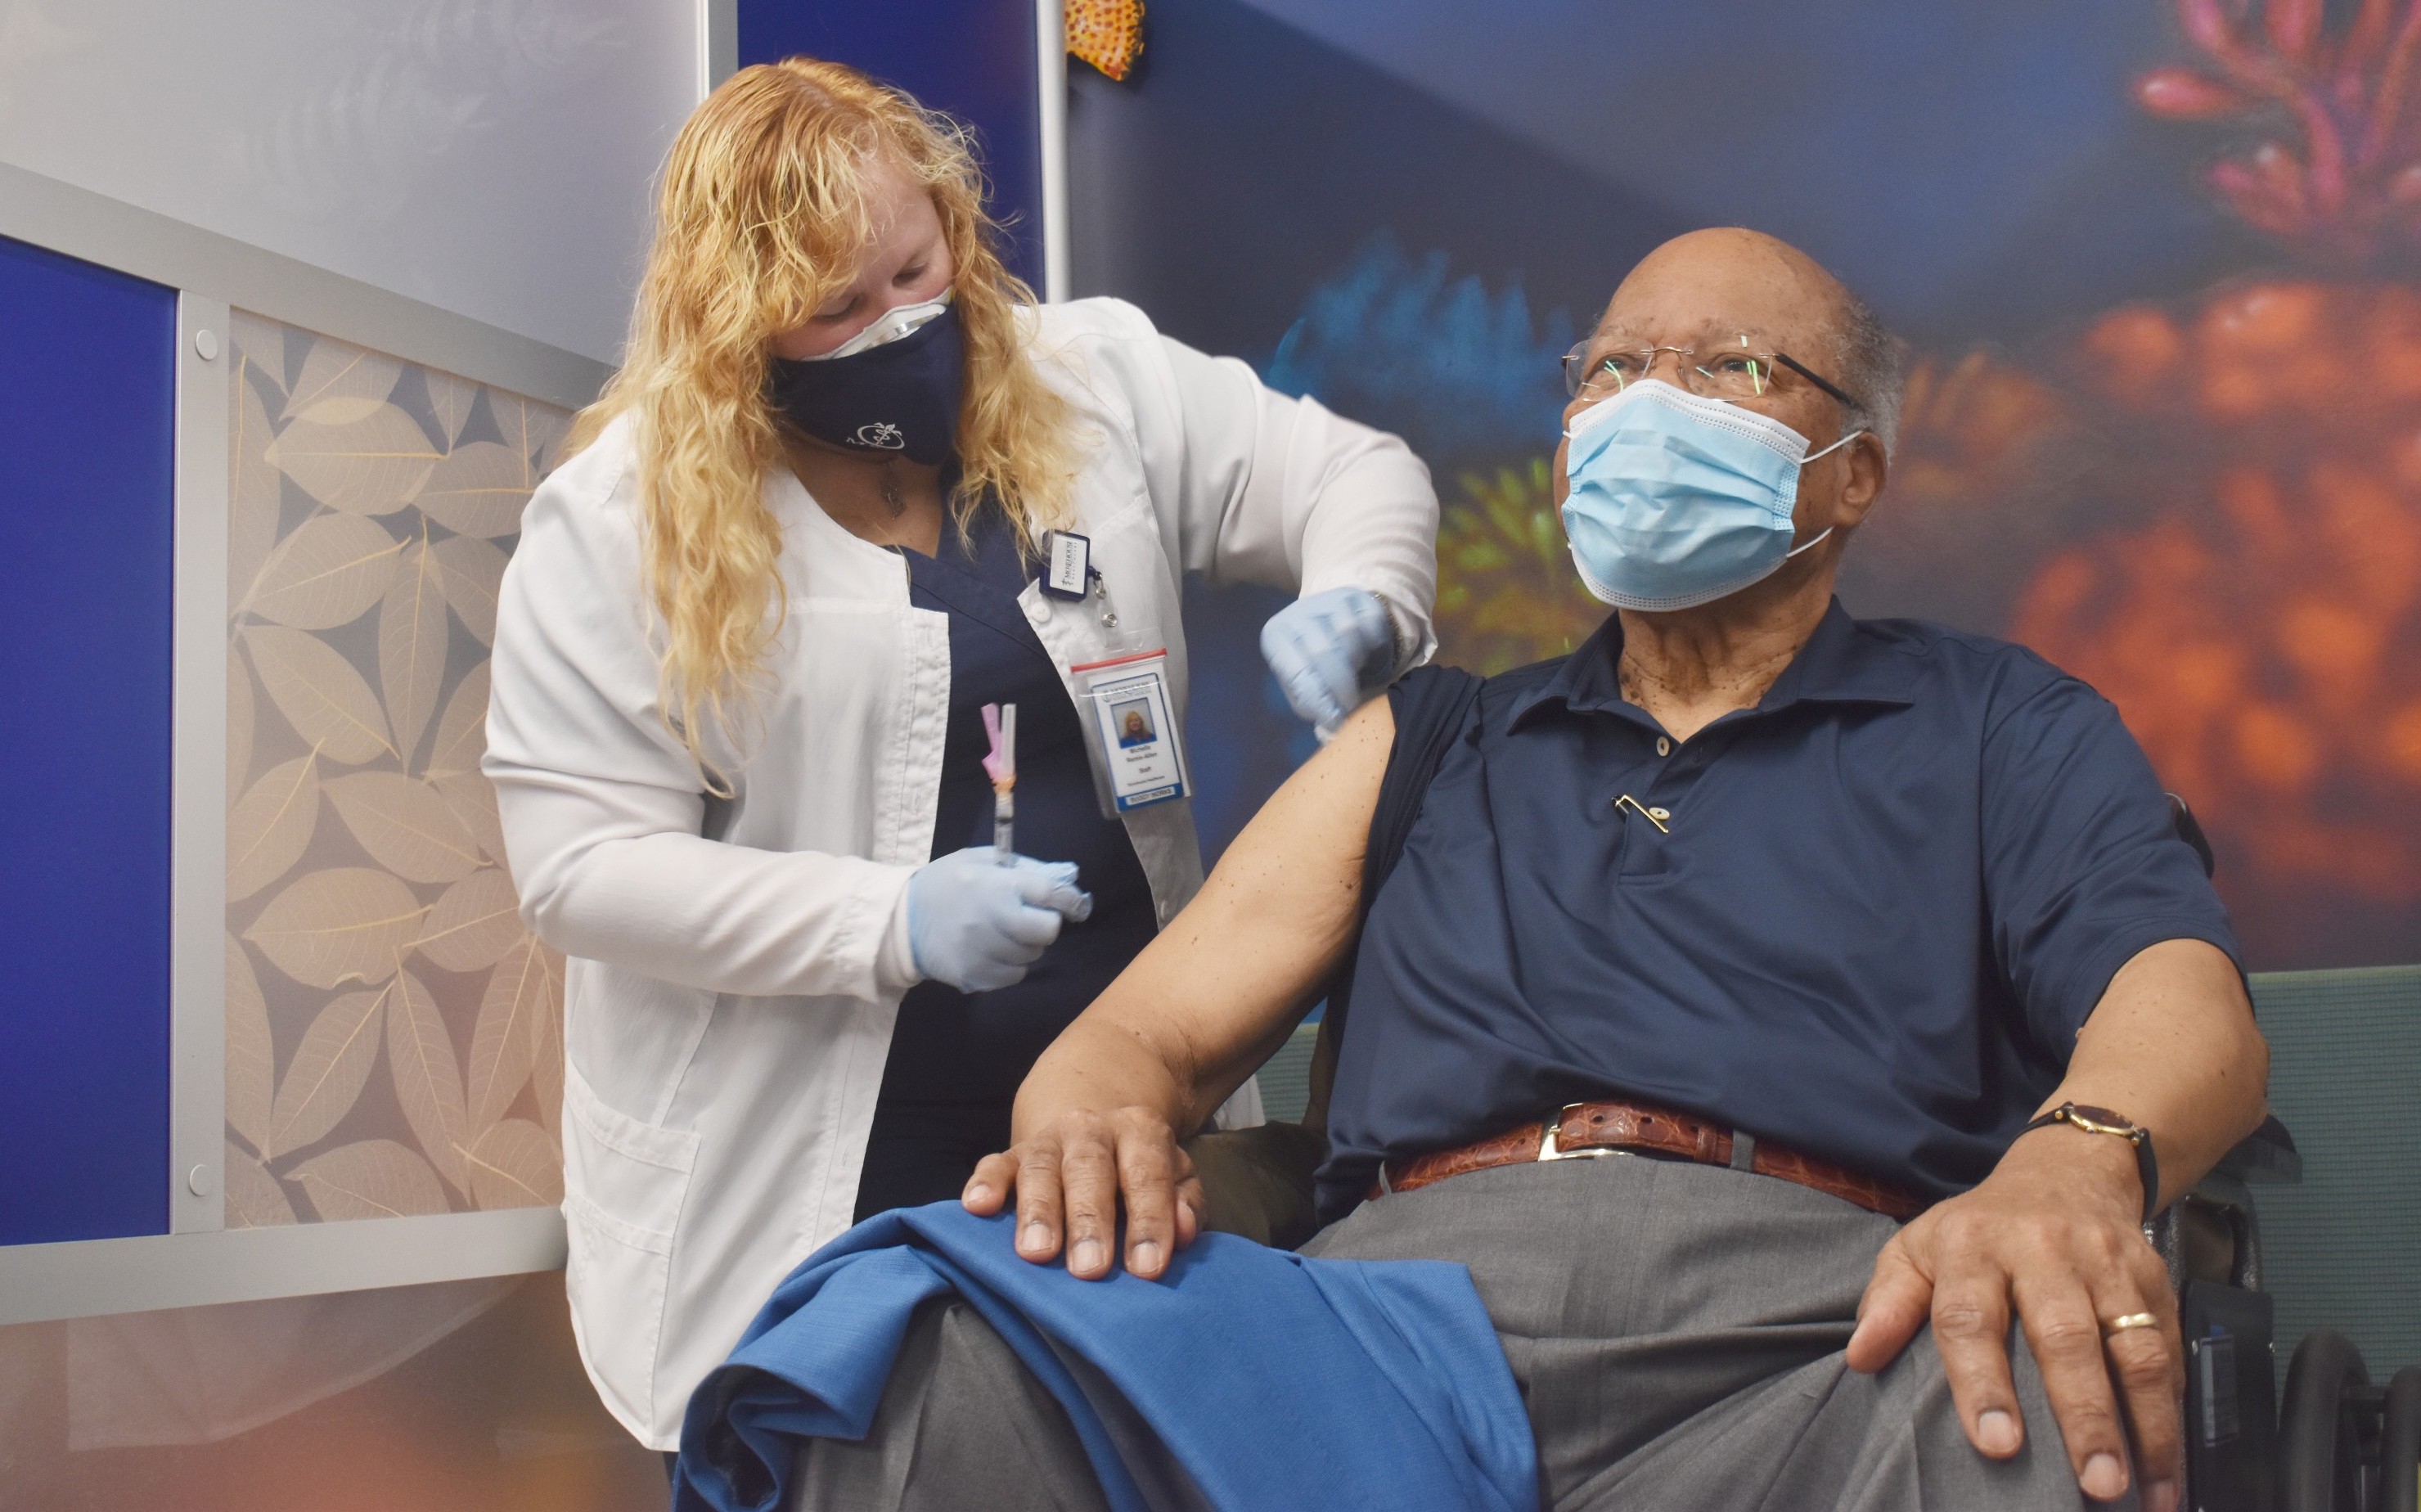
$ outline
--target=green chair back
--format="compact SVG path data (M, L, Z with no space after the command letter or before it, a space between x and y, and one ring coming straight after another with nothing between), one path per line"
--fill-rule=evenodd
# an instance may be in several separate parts
M2251 981L2259 1021L2272 1048L2270 1104L2295 1140L2304 1164L2299 1185L2254 1187L2263 1239L2264 1288L2276 1302L2275 1347L2280 1372L2304 1333L2323 1325L2340 1330L2360 1348L2375 1382L2405 1364L2421 1364L2421 966L2255 974Z

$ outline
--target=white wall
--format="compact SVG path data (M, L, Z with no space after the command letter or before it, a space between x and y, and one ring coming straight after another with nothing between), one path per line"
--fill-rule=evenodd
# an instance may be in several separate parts
M699 0L0 0L0 159L603 361L616 358L644 249L653 177L674 132L699 97Z

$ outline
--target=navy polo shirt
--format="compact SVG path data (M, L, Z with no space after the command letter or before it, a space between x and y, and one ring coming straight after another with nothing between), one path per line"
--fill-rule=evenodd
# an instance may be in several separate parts
M2186 937L2237 952L2224 912L2191 849L2176 835L2163 790L2113 706L2024 648L1913 621L1855 621L1836 603L1764 697L1678 743L1617 689L1618 616L1570 656L1490 678L1468 705L1362 931L1330 1115L1331 1159L1320 1177L1323 1217L1351 1209L1386 1158L1456 1147L1581 1100L1621 1096L1689 1112L1941 1197L1979 1181L2064 1072L2076 1035L2120 966L2149 944ZM1400 755L1425 717L1434 723L1464 672L1416 671L1394 691Z

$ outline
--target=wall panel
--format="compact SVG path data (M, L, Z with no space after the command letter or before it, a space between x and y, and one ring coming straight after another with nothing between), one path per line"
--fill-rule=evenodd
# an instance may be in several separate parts
M494 592L528 492L606 373L587 358L0 164L0 435L9 553L0 605L11 654L0 660L0 846L8 924L0 972L0 1322L32 1321L517 1273L562 1264L558 1157L550 1133L559 1083L559 969L522 933L478 760Z
M804 0L738 0L738 61L743 66L803 54L848 63L907 90L929 107L948 112L976 127L992 190L991 209L1010 225L1012 269L1040 291L1045 287L1043 101L1037 81L1037 8L1032 0L900 0L882 6L834 6Z
M570 416L554 406L242 312L232 320L227 653L226 1022L226 1224L235 1228L559 1204L562 960L522 929L492 788L480 772L498 590L529 491L554 462Z
M211 5L162 5L153 0L15 0L0 22L0 160L596 358L611 359L625 329L651 209L650 182L676 129L697 100L699 28L695 5L650 0L236 0Z
M166 1231L168 1170L171 690L176 291L0 238L0 329L8 333L0 387L0 535L8 543L0 600L0 1244L157 1234Z

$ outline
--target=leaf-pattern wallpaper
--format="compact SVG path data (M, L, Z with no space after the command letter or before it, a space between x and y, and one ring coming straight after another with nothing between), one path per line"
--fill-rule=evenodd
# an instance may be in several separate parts
M528 936L518 920L492 791L479 773L498 587L529 491L554 460L570 416L518 396L239 312L233 325L228 690L226 1222L232 1227L557 1204L561 1199L562 959Z

